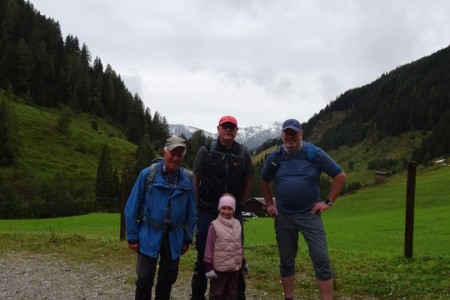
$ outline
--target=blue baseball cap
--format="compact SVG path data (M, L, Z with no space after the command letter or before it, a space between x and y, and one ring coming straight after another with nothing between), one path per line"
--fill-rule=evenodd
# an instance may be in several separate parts
M284 131L287 129L291 129L297 132L298 132L303 129L302 128L300 122L295 119L289 119L285 121L282 126L282 131Z

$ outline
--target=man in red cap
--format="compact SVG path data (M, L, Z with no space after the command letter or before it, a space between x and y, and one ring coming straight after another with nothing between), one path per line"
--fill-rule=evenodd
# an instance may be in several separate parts
M207 280L205 276L205 269L203 260L207 237L208 230L211 222L217 218L218 214L217 209L220 197L225 193L232 194L236 200L235 218L239 220L242 226L242 207L244 203L249 196L252 188L252 181L253 169L251 155L247 147L235 141L238 129L236 119L232 116L227 115L221 118L217 127L218 133L218 139L207 145L200 148L196 157L193 170L194 176L194 186L196 197L198 211L198 215L196 233L196 242L197 258L192 279L192 300L204 300L207 287ZM245 299L245 281L242 272L240 272L238 292L238 300Z

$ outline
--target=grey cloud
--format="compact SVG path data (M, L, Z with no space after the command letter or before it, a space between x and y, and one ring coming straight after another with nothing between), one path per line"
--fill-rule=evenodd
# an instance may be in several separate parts
M133 74L124 75L120 75L123 80L126 86L132 94L133 95L137 94L136 93L142 97L143 93L143 88L144 82L140 75L137 73L131 73Z
M248 70L244 70L240 68L227 67L223 67L218 70L217 73L220 79L220 85L232 85L236 88L239 88L247 84L252 84L266 93L271 96L281 99L287 98L289 96L293 93L292 87L293 85L291 80L287 77L283 77L279 75L269 66L261 66Z

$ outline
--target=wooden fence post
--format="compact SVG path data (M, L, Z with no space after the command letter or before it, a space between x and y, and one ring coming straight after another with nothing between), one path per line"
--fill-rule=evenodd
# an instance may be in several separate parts
M124 210L127 199L126 187L127 185L128 175L127 171L122 174L121 191L121 196L120 215L120 239L121 241L125 240L125 223Z
M416 173L417 163L414 161L410 161L408 165L407 184L406 207L405 229L405 233L404 256L407 258L413 258L413 243L414 221L414 209L415 195Z

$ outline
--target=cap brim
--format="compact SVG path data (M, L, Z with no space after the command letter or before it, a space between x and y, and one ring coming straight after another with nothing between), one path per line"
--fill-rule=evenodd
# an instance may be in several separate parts
M186 146L182 144L173 144L175 145L167 146L167 148L170 152L171 151L178 147L182 147L182 148L186 149Z
M284 132L286 129L291 129L297 132L298 132L302 129L297 127L291 126L287 126L284 128L283 129Z
M233 124L234 126L238 126L237 125L235 122L231 121L226 121L219 123L219 126L227 123Z

